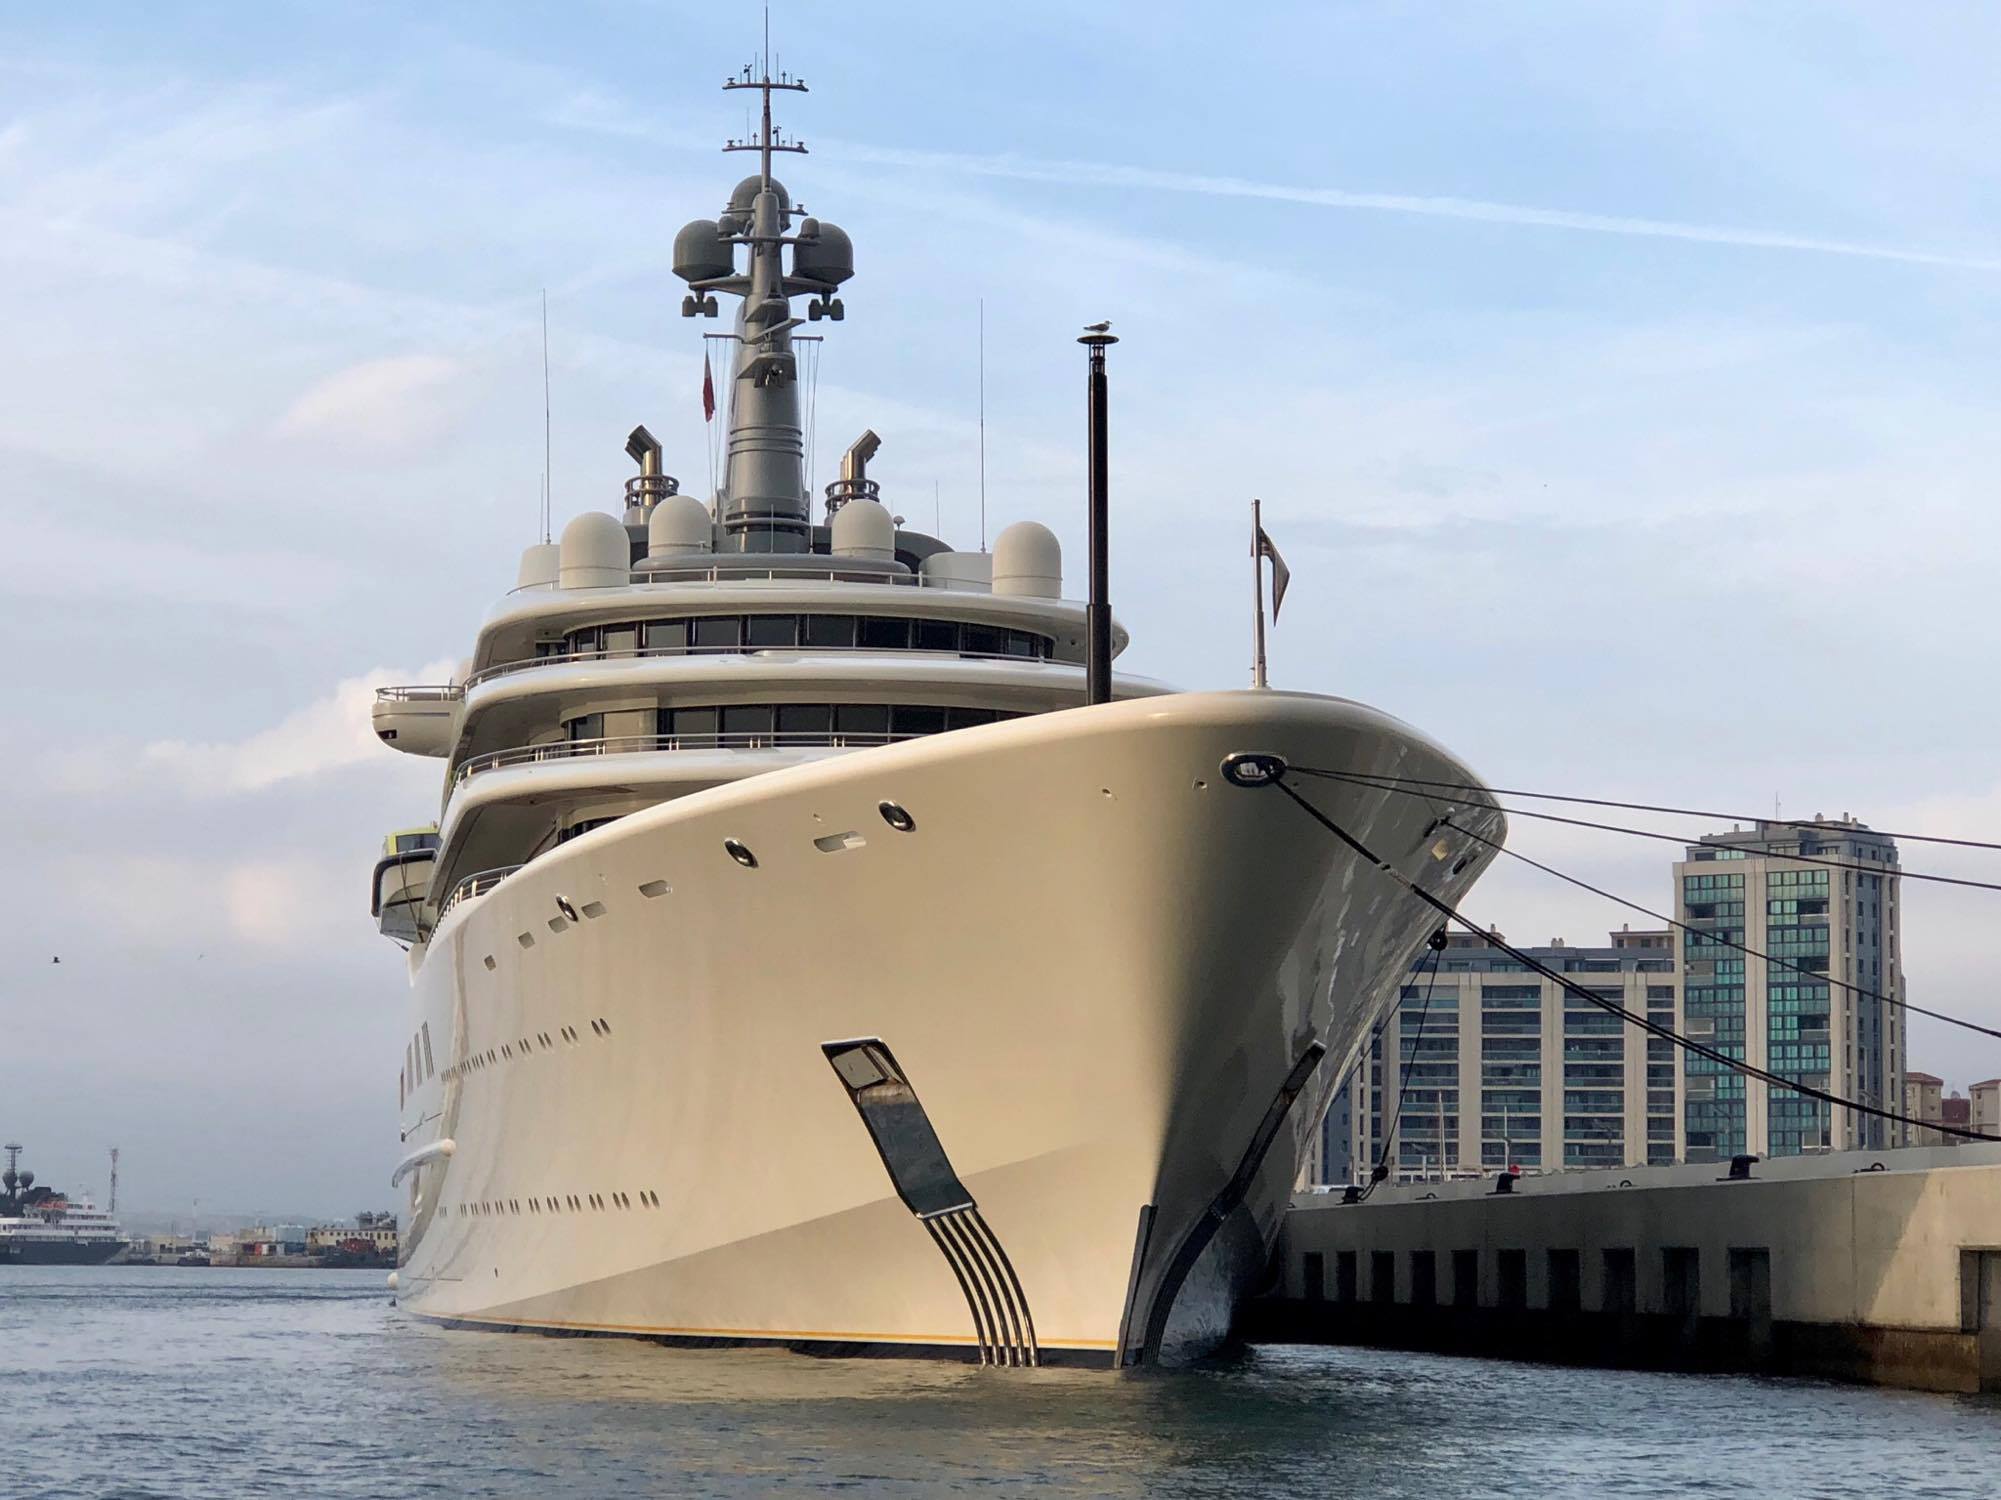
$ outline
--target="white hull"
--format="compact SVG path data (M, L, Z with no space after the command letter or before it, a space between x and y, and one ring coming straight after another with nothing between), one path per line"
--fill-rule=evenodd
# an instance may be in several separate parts
M1051 714L860 752L676 799L579 838L450 911L414 958L415 1032L427 1026L437 1063L404 1106L405 1152L432 1152L407 1175L399 1304L421 1315L472 1324L690 1339L979 1351L968 1289L902 1200L822 1044L874 1036L891 1048L1018 1279L1040 1356L1111 1361L1140 1342L1169 1262L1232 1178L1294 1064L1316 1040L1328 1053L1176 1306L1177 1335L1213 1339L1267 1255L1306 1134L1436 917L1309 819L1280 789L1230 786L1217 769L1231 751L1275 751L1295 763L1467 782L1471 773L1406 725L1342 700L1263 692L1177 695ZM1484 866L1471 840L1436 858L1430 812L1420 800L1302 779L1304 795L1428 888L1452 900ZM915 830L896 832L878 811L885 799L909 810ZM758 861L744 869L724 849L738 839Z

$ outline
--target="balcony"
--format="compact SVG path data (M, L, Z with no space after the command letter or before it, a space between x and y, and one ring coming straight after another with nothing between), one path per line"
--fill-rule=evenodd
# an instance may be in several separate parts
M454 779L454 789L481 774L500 769L597 756L692 750L780 751L817 748L852 749L879 746L928 736L912 733L827 731L772 732L678 734L627 736L556 742L497 751L470 758L460 765Z
M378 687L371 714L373 728L380 740L401 752L437 758L449 754L464 694L462 684L401 686Z

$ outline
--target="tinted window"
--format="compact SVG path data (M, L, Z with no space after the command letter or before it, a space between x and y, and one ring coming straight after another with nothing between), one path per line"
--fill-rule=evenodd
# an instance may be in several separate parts
M854 646L856 637L854 617L849 616L807 616L804 622L804 644L811 647L828 648Z
M733 616L702 618L692 621L692 643L695 647L711 649L741 647L743 619Z
M947 724L949 728L956 729L991 723L996 720L995 710L980 708L952 708L947 711Z
M661 711L662 732L678 736L713 736L718 730L718 709L710 708L679 708Z
M830 705L808 704L783 704L776 708L776 729L782 734L809 735L825 735L832 732L834 719L833 709Z
M859 621L859 645L864 648L883 649L908 649L910 642L910 622L906 619L864 618Z
M688 623L685 619L649 622L645 628L645 645L650 650L668 650L685 648L688 643Z
M997 627L968 624L963 627L962 648L966 653L989 655L1005 655L1007 631Z
M935 651L956 651L958 647L959 627L956 622L921 619L912 622L912 644L915 649Z
M725 736L767 736L772 732L774 711L772 705L729 705L720 709L721 731Z
M799 642L798 617L789 615L751 616L746 620L746 643L754 647L773 647L796 646Z
M1038 638L1025 632L1009 630L1006 636L1006 651L1008 655L1024 657L1037 657L1040 653Z
M603 737L603 714L589 714L574 719L568 722L569 738L574 741L599 739Z
M882 705L842 704L835 707L836 728L838 733L879 735L888 733L889 709Z
M895 705L891 711L891 732L901 735L917 735L943 732L946 726L946 712L943 708L913 705Z

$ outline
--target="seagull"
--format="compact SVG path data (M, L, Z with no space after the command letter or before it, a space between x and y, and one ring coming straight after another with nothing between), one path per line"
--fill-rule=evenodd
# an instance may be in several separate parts
M1085 331L1095 333L1104 333L1109 331L1111 324L1109 320L1087 325Z

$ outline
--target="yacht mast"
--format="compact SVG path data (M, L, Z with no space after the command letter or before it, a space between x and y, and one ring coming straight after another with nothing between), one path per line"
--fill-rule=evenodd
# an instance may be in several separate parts
M806 82L783 72L773 78L767 55L724 82L725 91L756 90L760 95L760 126L746 138L727 140L724 152L756 152L759 172L738 184L719 219L692 221L675 238L674 269L694 293L683 300L683 316L717 315L716 291L740 297L728 409L725 466L715 503L722 533L720 550L754 553L803 553L811 550L811 520L793 331L806 320L793 314L791 297L808 297L808 317L841 319L845 308L832 292L852 275L852 247L844 231L806 216L771 170L775 153L805 154L806 146L773 124L772 97L775 92L807 93ZM747 266L737 269L738 246L746 249ZM790 271L785 264L787 246L792 248Z

